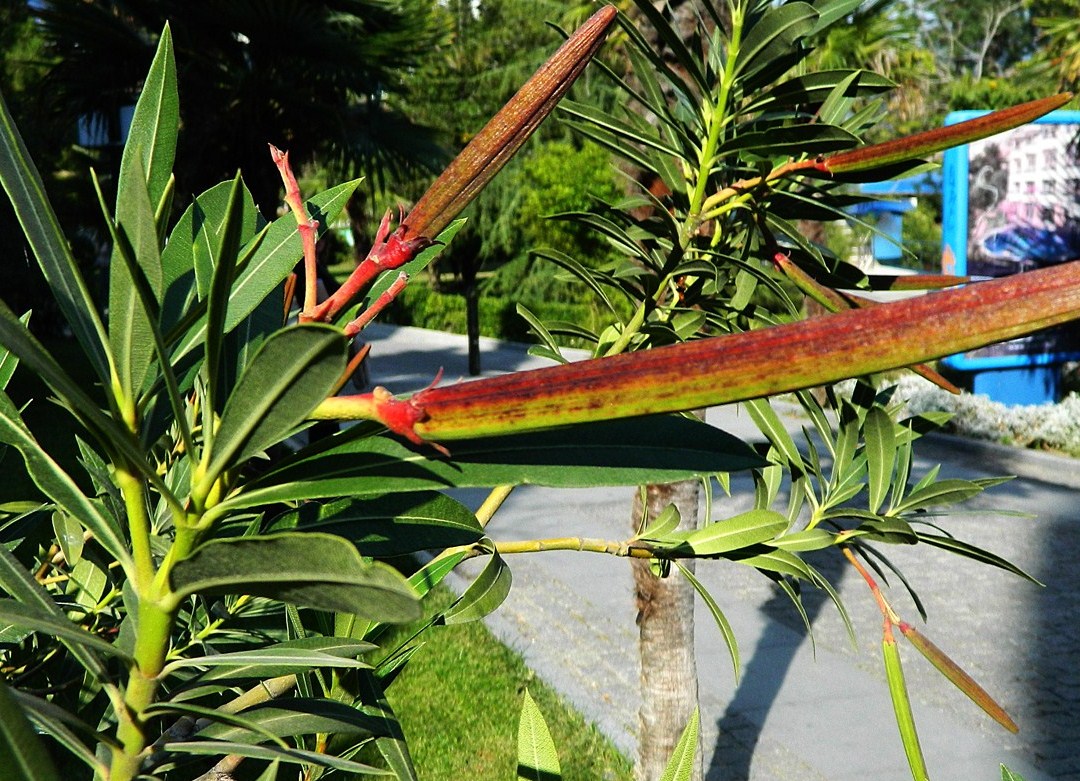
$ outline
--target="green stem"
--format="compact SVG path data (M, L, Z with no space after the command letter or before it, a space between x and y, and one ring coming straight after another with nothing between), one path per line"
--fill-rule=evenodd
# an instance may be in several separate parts
M133 581L137 593L144 593L154 579L155 573L150 540L151 530L146 508L145 485L135 473L123 467L118 467L116 471L116 481L124 500L135 570Z
M728 104L731 96L731 88L735 80L735 65L740 48L744 16L742 3L733 3L731 9L732 27L725 65L716 102L707 108L708 114L705 119L708 125L708 135L698 161L698 170L693 190L690 195L688 215L679 239L684 247L688 246L691 237L696 227L705 197L705 193L720 138L721 131L726 122Z
M501 485L493 488L476 513L476 517L482 528L486 527L494 515L513 491L515 487L514 485Z
M670 274L664 278L657 286L656 291L651 299L647 298L640 303L632 318L628 321L619 337L604 353L604 357L609 357L627 352L633 338L638 334L645 323L649 312L657 307L662 299L671 280Z
M562 537L521 541L495 542L495 551L501 555L562 550L600 553L622 557L653 558L657 553L646 547L639 547L641 543L618 542L600 539L576 537Z
M196 532L185 524L177 524L176 537L160 568L155 568L150 544L151 528L146 509L145 483L126 468L117 468L117 481L125 501L135 570L132 582L136 597L137 631L133 655L134 663L129 672L118 717L117 738L121 747L113 753L108 781L129 781L137 776L151 742L143 714L154 703L170 645L178 604L171 594L169 575L172 563L185 557L196 543Z
M147 726L142 714L154 702L159 682L159 675L164 665L176 612L165 610L156 603L140 596L138 607L138 630L134 654L135 664L130 671L123 697L123 709L118 715L117 738L121 747L113 753L109 777L109 781L129 781L137 776L149 745Z

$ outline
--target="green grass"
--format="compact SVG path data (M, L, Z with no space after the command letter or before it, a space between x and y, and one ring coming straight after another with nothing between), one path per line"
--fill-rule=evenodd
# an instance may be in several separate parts
M516 777L517 731L524 691L526 687L542 711L558 751L563 777L566 781L614 781L632 778L632 765L611 743L527 668L520 656L497 640L481 622L462 625L435 627L423 636L427 641L388 690L388 697L402 724L420 778L430 781L467 778L477 780L505 781ZM383 648L391 648L416 630L405 627L379 640ZM432 595L432 609L449 604L453 595L441 588Z

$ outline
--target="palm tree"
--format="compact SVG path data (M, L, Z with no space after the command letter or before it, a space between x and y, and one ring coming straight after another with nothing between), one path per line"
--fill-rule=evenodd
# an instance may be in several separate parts
M248 186L264 213L276 209L279 181L267 153L267 142L289 149L295 162L315 160L342 173L363 173L375 187L387 177L433 163L440 151L426 132L393 107L402 87L402 72L415 66L439 34L428 0L327 0L323 2L264 0L193 2L178 0L46 0L37 11L53 63L43 90L55 120L71 128L88 117L110 137L118 139L121 110L134 102L164 24L169 22L176 47L182 117L178 177L179 201L233 174L238 161Z

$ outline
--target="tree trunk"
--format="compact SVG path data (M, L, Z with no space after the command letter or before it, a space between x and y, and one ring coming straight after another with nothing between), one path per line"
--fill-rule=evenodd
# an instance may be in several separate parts
M675 573L666 578L659 578L652 574L648 560L632 559L632 566L635 584L638 615L642 702L639 720L639 753L636 771L637 781L658 781L698 702L698 688L694 636L694 590L686 580ZM649 518L654 518L670 504L675 504L680 514L680 528L695 529L698 523L699 481L692 480L672 484L647 486L644 492ZM703 779L703 758L699 741L692 781ZM634 498L634 525L642 518L641 491ZM691 569L694 563L687 560L686 565Z
M467 344L468 348L468 369L470 376L478 376L481 372L481 367L479 343L480 332L479 313L479 291L475 281L467 284L464 293L466 308Z

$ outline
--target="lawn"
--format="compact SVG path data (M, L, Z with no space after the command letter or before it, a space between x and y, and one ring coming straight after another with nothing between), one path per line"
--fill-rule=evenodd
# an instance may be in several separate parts
M423 646L412 658L406 669L388 691L388 697L402 723L420 778L431 781L467 778L479 781L486 779L504 781L515 777L518 719L526 687L542 711L558 751L563 777L566 781L619 781L632 779L632 765L613 744L528 669L518 654L498 641L481 622L434 628ZM447 605L454 596L442 587L433 594L432 609ZM407 626L379 640L382 647L393 648L392 637L404 639L413 631Z

